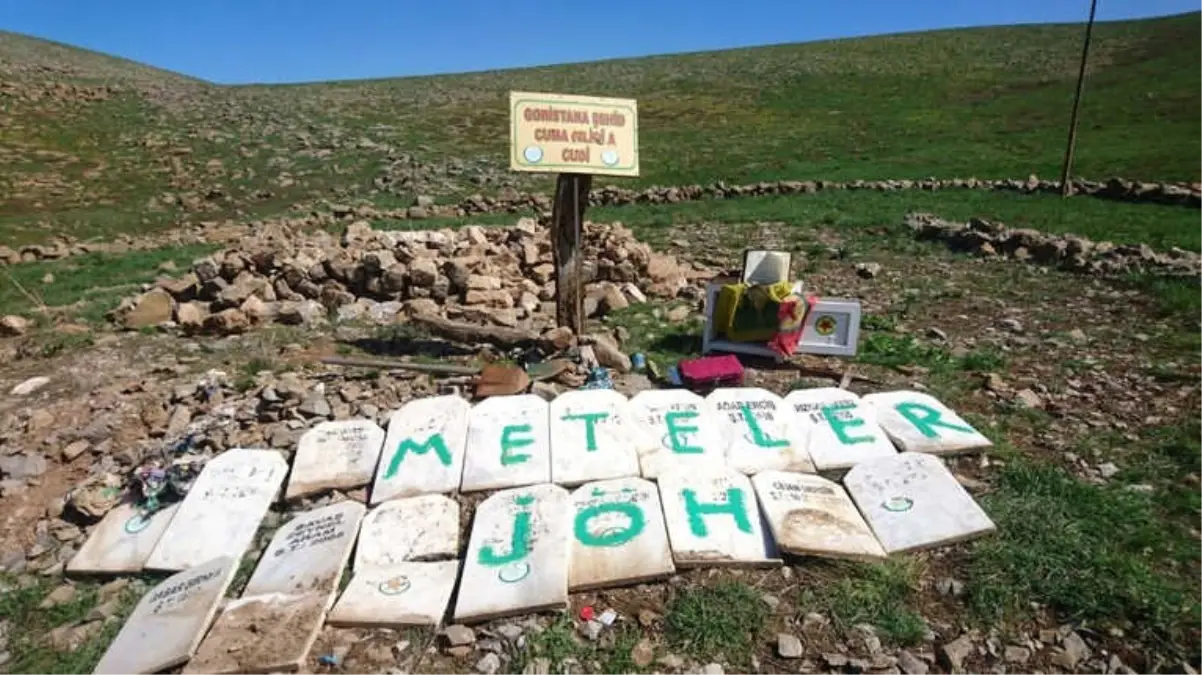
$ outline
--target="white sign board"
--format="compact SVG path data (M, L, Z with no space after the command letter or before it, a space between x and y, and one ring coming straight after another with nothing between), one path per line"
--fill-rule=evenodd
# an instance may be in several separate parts
M885 552L841 485L816 475L787 472L765 471L755 475L751 480L776 542L781 551L796 555L872 560L884 558Z
M458 503L446 496L431 494L385 502L372 510L363 520L353 566L357 573L377 567L388 567L405 562L420 561L457 556L459 551L460 509Z
M324 490L353 488L368 484L371 480L377 464L385 435L384 431L371 420L323 421L302 435L297 447L285 497L290 499L320 492Z
M302 666L316 639L335 594L365 507L355 501L344 501L298 514L276 532L259 562L240 599L229 604L212 627L184 672L213 673L275 672L296 670Z
M384 446L376 473L371 496L371 504L377 504L389 499L428 493L445 493L457 490L461 479L469 418L471 407L467 401L454 394L413 400L391 415Z
M649 443L640 457L640 465L643 478L655 478L671 469L692 467L704 469L725 466L725 454L721 439L713 424L713 418L703 398L685 388L641 391L630 400L630 409L636 421L640 424Z
M457 622L477 621L509 615L567 607L571 544L570 540L573 516L570 497L563 488L548 483L496 492L478 505L463 570L454 615Z
M637 477L587 483L575 490L572 495L574 521L569 587L574 591L642 582L670 576L675 570L658 492L654 483Z
M794 442L793 415L780 397L764 388L716 388L706 399L724 447L727 465L740 472L750 475L762 470L777 470L813 472L814 467L803 445Z
M551 465L549 405L542 397L531 394L509 396L497 396L485 399L472 408L467 441L467 450L461 485L462 492L501 489L551 481Z
M84 544L72 558L66 567L67 574L124 573L140 572L151 553L174 516L180 504L172 504L146 517L141 516L135 504L123 503L108 512L102 520L94 529Z
M328 623L332 625L360 627L392 627L410 625L438 625L444 617L458 574L460 563L457 559L448 561L401 563L385 567L376 567L356 572L328 616Z
M157 570L182 570L225 555L239 560L250 545L266 512L278 493L288 470L287 462L279 452L272 450L231 449L209 460L195 481L146 563L147 568Z
M863 401L875 409L879 424L901 450L909 452L922 452L932 454L948 454L989 447L993 443L935 398L923 393L911 391L897 391L865 395Z
M780 564L781 560L770 557L770 539L765 535L755 494L750 479L730 468L707 471L680 470L663 474L658 481L667 529L674 560L677 567L741 565L768 566Z
M611 389L569 391L558 396L550 405L550 428L554 446L552 454L552 479L556 484L572 486L590 481L639 475L639 451L648 445L631 415L627 398Z
M844 483L853 499L888 554L903 553L960 541L992 532L996 527L938 457L923 453L902 453L894 456L867 461L853 467L844 478Z
M785 397L785 404L794 414L795 442L804 443L817 471L840 471L848 468L863 460L896 454L896 450L886 434L876 423L875 408L863 403L856 394L836 387L794 390Z
M237 569L237 558L221 557L175 574L157 585L143 596L93 671L99 674L157 673L173 668L188 661L200 642Z

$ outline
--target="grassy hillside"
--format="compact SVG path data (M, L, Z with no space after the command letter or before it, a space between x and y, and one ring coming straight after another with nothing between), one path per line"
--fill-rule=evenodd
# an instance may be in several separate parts
M0 33L0 196L0 236L15 241L44 238L51 230L87 236L154 229L179 220L276 212L305 199L363 197L379 202L406 201L418 193L441 196L546 186L546 179L513 176L506 168L507 91L521 89L638 97L644 184L799 178L851 178L1057 175L1079 57L1081 25L1038 25L943 31L463 75L279 86L220 87L107 56L9 33ZM1202 58L1199 14L1098 24L1083 107L1076 174L1091 177L1122 176L1151 180L1199 180Z

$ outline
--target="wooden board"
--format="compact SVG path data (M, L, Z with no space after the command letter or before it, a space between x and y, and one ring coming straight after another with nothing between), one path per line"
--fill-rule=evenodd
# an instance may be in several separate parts
M639 450L651 446L643 436L631 413L627 399L613 389L568 391L557 397L550 405L550 426L552 442L552 481L557 484L571 486L590 481L639 475Z
M229 604L218 618L183 673L234 673L294 671L304 664L332 603L365 507L355 501L345 501L300 513L275 533L247 585L242 598Z
M87 540L66 566L67 574L111 574L140 572L177 511L179 504L172 504L154 513L148 518L143 518L133 503L122 503L108 512L98 525L92 531Z
M817 475L788 472L764 471L751 478L760 504L778 547L789 554L860 560L874 560L884 558L886 553L841 485Z
M93 672L98 674L157 673L173 668L187 661L195 651L211 621L237 569L237 558L220 557L178 573L159 583L144 595L102 657Z
M551 481L551 450L549 416L549 404L541 397L531 394L510 396L498 396L486 399L473 407L471 411L464 468L460 490L464 492L501 489Z
M409 402L391 415L384 446L376 472L370 503L374 505L390 499L429 493L447 493L458 489L462 473L469 417L471 408L469 403L458 396L448 395L419 399Z
M478 505L463 569L454 615L457 622L480 621L497 617L567 607L571 541L572 515L570 496L563 488L548 483L497 492Z
M422 495L415 497L387 501L375 508L364 518L360 531L353 567L356 572L363 572L375 567L389 567L403 562L424 561L457 556L459 552L460 509L457 502L443 495Z
M836 387L793 390L784 399L787 407L793 412L795 423L795 441L803 444L817 471L842 471L863 460L896 454L896 450L886 434L876 423L875 408L862 402L856 394Z
M848 491L885 550L889 554L908 552L952 543L983 535L995 530L995 525L961 485L938 457L923 453L902 453L895 456L862 462L850 470L843 479Z
M636 478L623 478L586 483L572 493L574 523L569 587L573 591L630 584L672 576L675 570L657 487L653 482Z
M304 433L299 440L285 497L290 499L320 492L324 490L354 488L370 483L378 461L386 433L371 420L324 421Z
M643 428L645 437L651 441L639 458L641 472L644 478L654 478L671 469L691 467L705 469L725 466L725 449L713 421L713 416L703 398L685 389L643 390L630 400L630 408L635 419Z
M227 556L239 559L250 545L267 510L278 494L288 470L287 462L279 452L272 450L232 449L210 460L201 471L146 563L148 570L179 570L206 563L214 558Z
M874 408L879 424L899 448L904 451L934 454L949 454L986 448L992 446L992 442L977 431L949 408L930 395L912 391L893 391L866 395L862 401Z
M706 566L777 566L781 561L771 556L771 538L764 531L754 490L748 477L731 468L708 471L680 470L663 474L659 479L660 495L675 566L680 568Z
M792 411L780 397L762 388L716 388L706 399L724 448L727 465L740 472L750 475L762 470L777 470L813 472L814 467L803 445L796 443Z
M371 568L356 572L326 619L330 625L360 627L393 627L411 625L438 625L444 617L458 574L460 563L457 559L448 561L400 563L392 566Z

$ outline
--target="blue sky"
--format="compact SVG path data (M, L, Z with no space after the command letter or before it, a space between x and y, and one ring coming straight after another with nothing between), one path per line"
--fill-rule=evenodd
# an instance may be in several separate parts
M733 0L424 0L10 0L0 0L0 28L94 49L220 83L287 82L429 74L505 68L965 26L1084 21L1088 14L1089 0ZM1099 0L1099 21L1198 11L1198 0Z

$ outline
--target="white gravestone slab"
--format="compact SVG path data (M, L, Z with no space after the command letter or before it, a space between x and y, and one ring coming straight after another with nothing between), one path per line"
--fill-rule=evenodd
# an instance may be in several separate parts
M913 551L969 539L995 530L995 525L961 485L938 457L923 453L902 453L892 457L876 459L861 463L851 469L844 478L844 483L856 504L887 553L891 554Z
M875 409L878 423L901 450L911 452L923 452L933 454L947 454L991 447L993 443L952 411L932 396L914 391L896 391L866 395L862 400Z
M586 483L572 493L574 522L569 587L573 591L643 582L670 576L675 570L657 487L652 482L635 477Z
M803 444L794 443L795 427L792 411L780 397L762 388L717 388L706 399L724 448L727 465L747 475L763 470L777 470L813 472L814 467Z
M552 481L557 484L571 486L590 481L639 475L639 451L653 446L643 436L631 413L627 399L612 389L568 391L558 396L550 405L550 426L552 442Z
M140 572L149 556L168 526L180 504L173 504L144 518L140 515L136 506L130 503L122 503L107 513L66 567L67 574L103 574Z
M218 618L184 671L188 673L233 673L293 671L303 665L332 603L365 508L358 502L344 501L302 513L281 527L274 535L239 600L230 603Z
M682 567L747 565L758 566L780 565L780 560L772 557L774 549L770 547L771 539L764 531L756 496L748 477L728 468L708 471L682 470L662 474L657 480L675 566Z
M290 499L330 489L356 488L371 482L385 437L384 430L370 420L324 421L305 433L299 440L285 497Z
M630 400L630 408L635 418L641 425L650 444L640 456L641 471L644 478L654 478L672 469L685 467L716 468L726 465L725 452L719 435L713 423L713 416L702 397L686 389L642 390Z
M539 396L531 394L491 397L475 405L471 411L464 468L460 490L464 492L501 489L551 481L551 451L549 417L549 403Z
M443 495L423 495L416 497L387 501L375 508L364 518L360 531L353 567L357 573L377 567L387 567L401 563L455 557L459 552L460 509L458 503Z
M199 475L146 563L147 568L157 570L181 570L221 556L240 558L251 543L263 517L278 493L288 470L287 462L279 452L271 450L232 449L208 461Z
M836 387L795 390L785 397L785 404L794 414L795 442L803 444L818 471L840 471L848 468L863 460L896 454L896 450L886 433L877 425L875 409L861 400L856 394Z
M427 493L445 493L457 490L461 480L469 417L471 408L467 401L454 394L413 400L391 415L384 445L376 472L370 503L376 504L392 498L412 496Z
M788 472L764 471L751 478L761 506L779 549L790 554L862 560L884 559L886 553L841 485L817 475Z
M178 573L158 584L143 596L95 668L96 674L145 673L158 673L175 667L187 661L192 656L205 633L237 569L238 558L220 557Z
M480 503L477 508L461 579L454 615L457 622L476 621L503 616L553 609L561 609L567 607L573 512L568 491L549 483L498 492Z
M327 620L330 625L360 627L391 627L409 625L437 625L443 620L458 575L460 560L403 563L357 571L331 611Z

